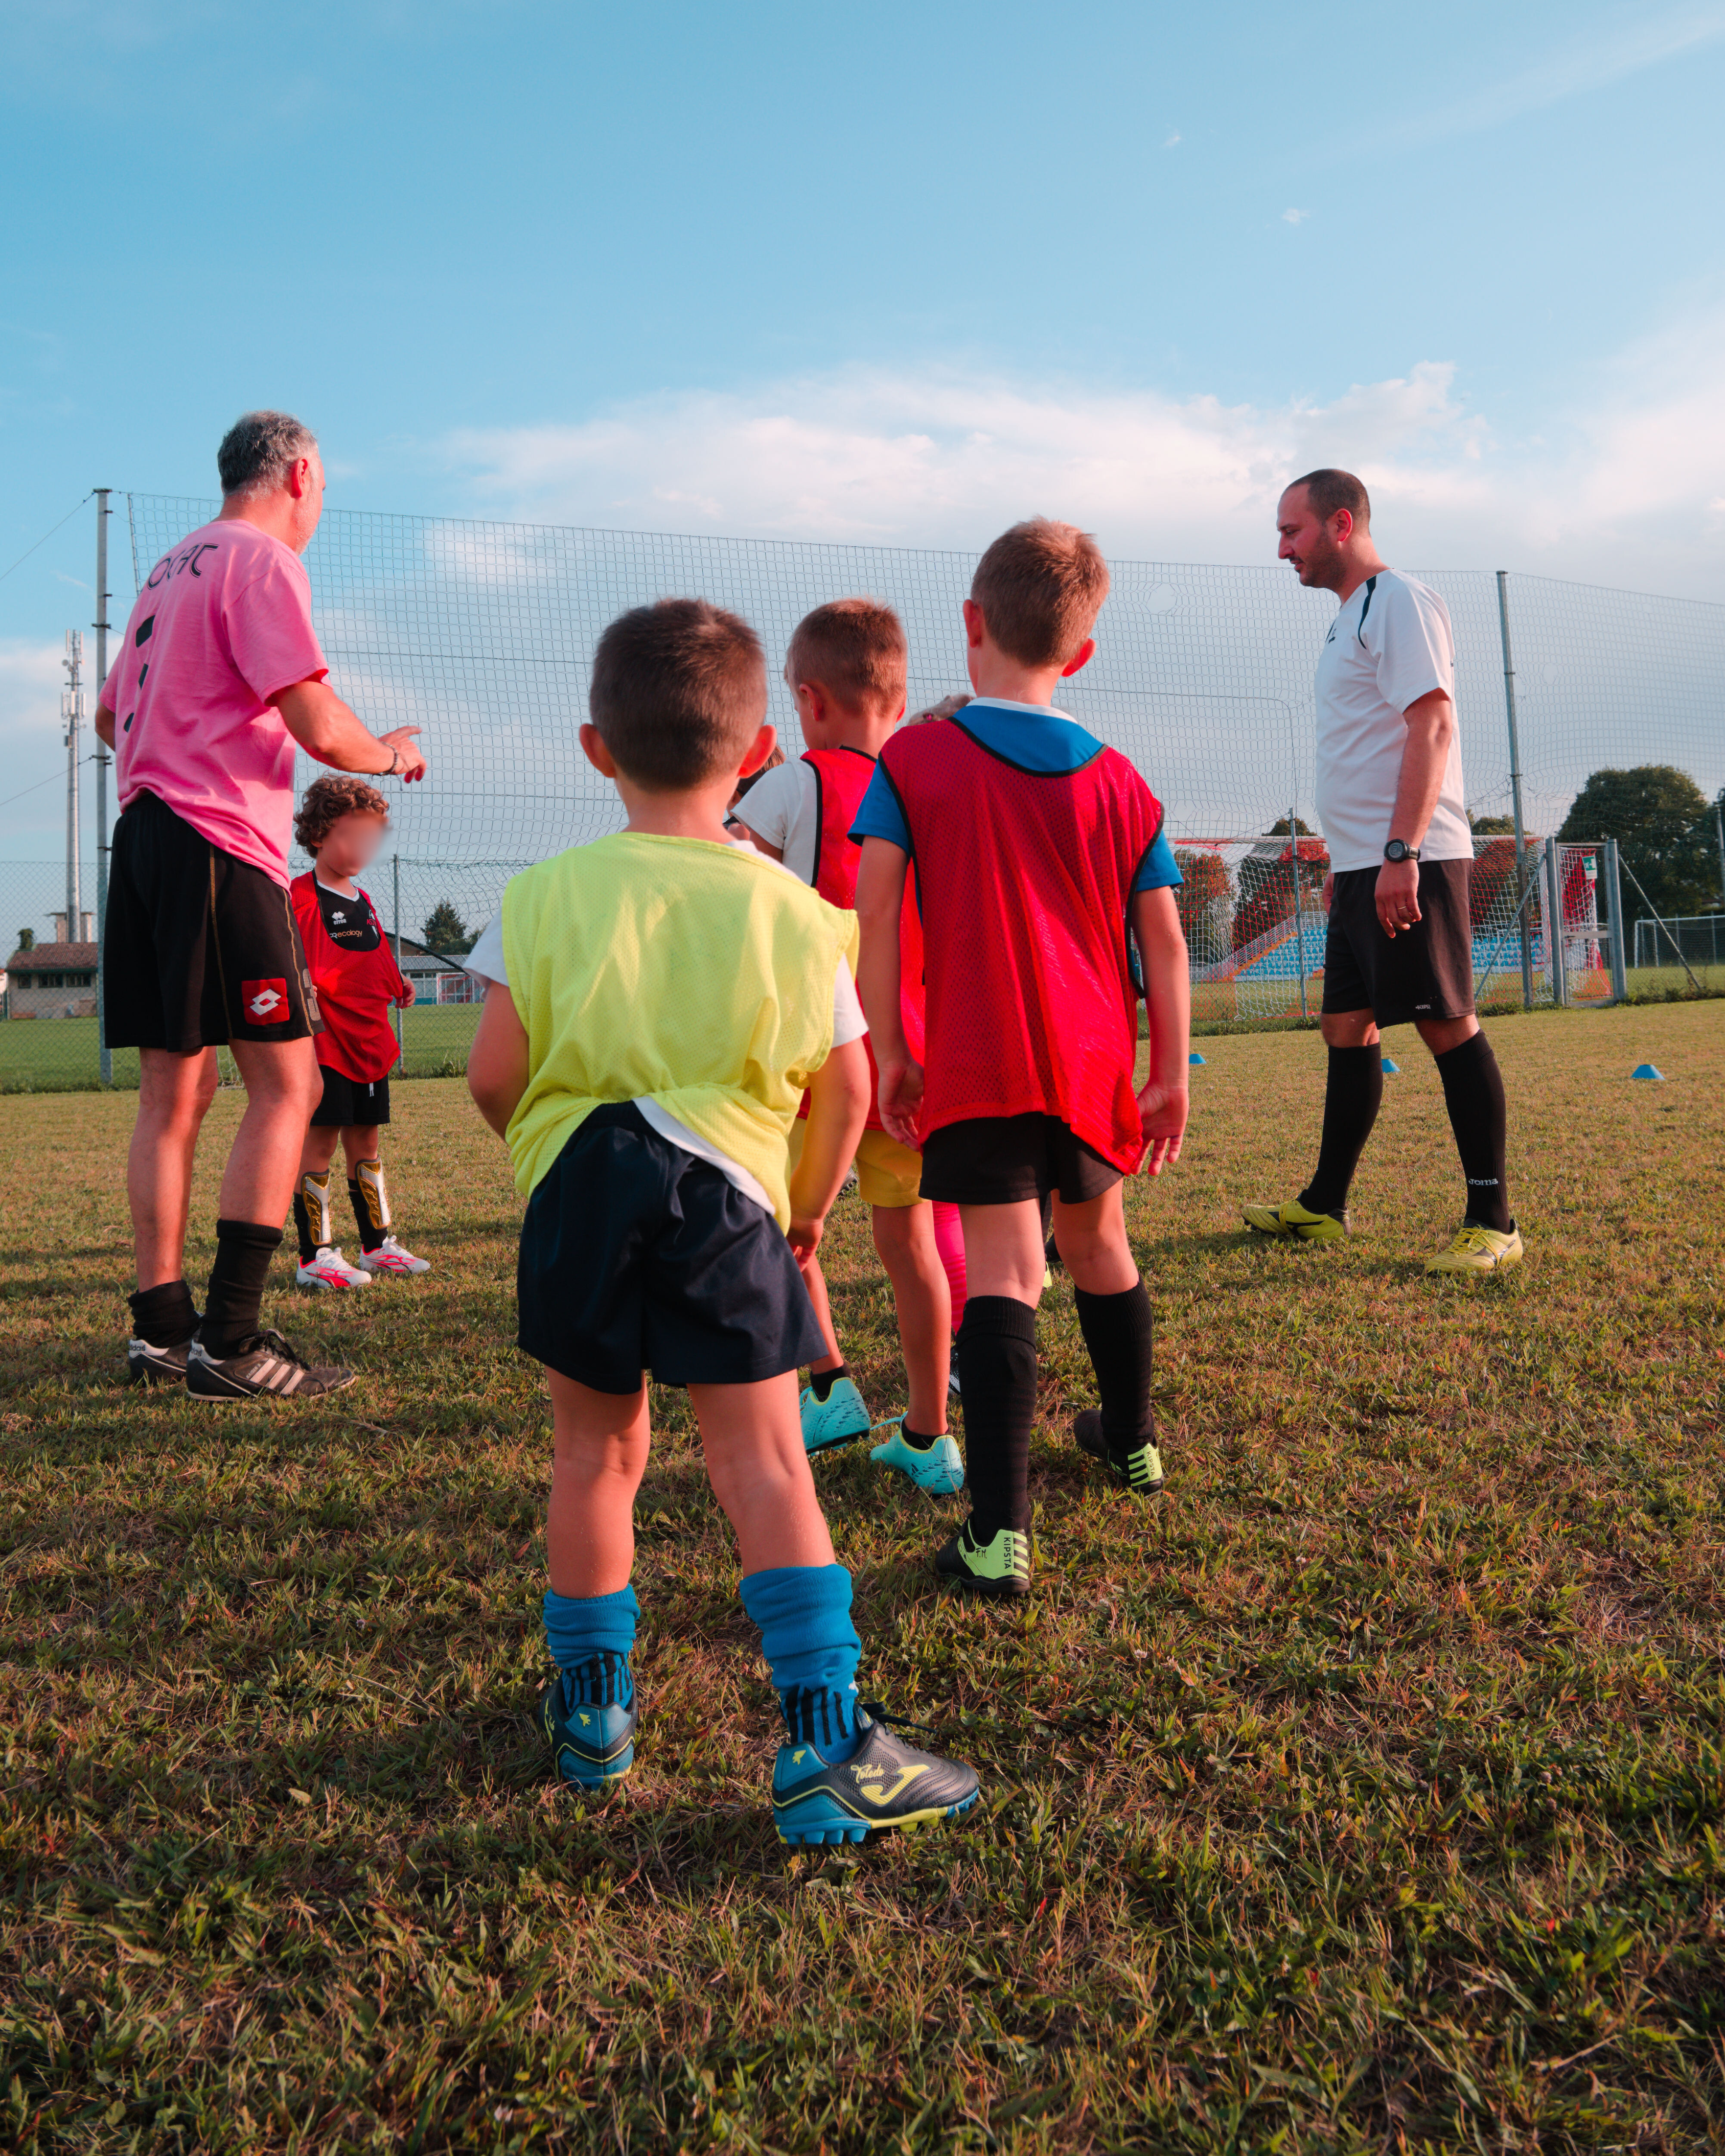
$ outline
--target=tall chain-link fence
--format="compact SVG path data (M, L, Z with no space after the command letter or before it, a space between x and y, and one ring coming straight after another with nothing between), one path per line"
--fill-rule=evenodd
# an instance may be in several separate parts
M670 593L699 593L742 612L760 630L770 654L773 721L794 751L797 721L776 668L798 619L821 600L867 591L898 608L910 638L911 699L926 704L965 685L960 611L976 559L967 553L599 531L328 511L307 555L318 628L336 686L377 730L416 724L430 763L424 783L393 792L395 829L371 887L386 921L415 940L459 942L488 921L512 870L619 825L617 797L579 752L591 654L603 626L625 607ZM1197 1006L1204 1023L1278 1024L1315 1009L1322 927L1302 839L1290 956L1264 838L1216 836L1314 824L1312 674L1333 604L1275 564L1259 568L1121 562L1098 628L1097 657L1062 690L1065 708L1133 760L1167 806L1169 837L1201 867L1188 901ZM1548 1000L1553 968L1546 942L1547 846L1592 773L1652 762L1673 766L1695 824L1680 905L1628 841L1620 865L1627 920L1719 904L1725 830L1711 805L1725 793L1725 608L1517 576L1420 571L1447 601L1457 637L1457 704L1470 811L1491 832L1520 812L1528 864L1517 876L1513 839L1493 834L1480 848L1475 957L1486 999ZM57 985L29 993L40 1027L59 996L61 1040L25 1046L9 1024L0 1040L0 1085L92 1082L95 1020L75 1013L91 992L69 960ZM113 580L121 614L152 567L217 506L214 502L131 494ZM426 962L403 1029L407 1070L454 1067L474 1019L459 984ZM1620 970L1630 993L1717 984L1717 967L1668 936L1641 946L1627 929ZM45 942L64 865L0 863L0 908ZM1496 942L1503 905L1519 907L1507 972ZM1561 875L1604 850L1565 839ZM1507 717L1512 696L1518 725L1519 786ZM1578 960L1563 978L1590 979L1599 968ZM23 1017L15 969L7 1007Z

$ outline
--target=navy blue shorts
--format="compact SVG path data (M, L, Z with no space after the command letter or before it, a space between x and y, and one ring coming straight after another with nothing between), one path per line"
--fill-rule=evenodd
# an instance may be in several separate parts
M752 1383L798 1368L823 1355L825 1345L797 1262L773 1216L741 1193L716 1167L660 1137L631 1103L599 1107L578 1127L529 1199L521 1233L518 1269L519 1344L523 1352L560 1373L602 1393L633 1394L646 1370L665 1384Z

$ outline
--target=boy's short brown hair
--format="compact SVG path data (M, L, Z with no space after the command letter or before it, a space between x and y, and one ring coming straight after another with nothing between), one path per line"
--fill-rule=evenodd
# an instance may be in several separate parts
M307 788L296 813L294 826L295 840L305 851L314 855L321 850L335 823L351 813L374 816L388 824L390 806L385 796L358 774L337 774L320 778Z
M670 598L632 609L608 625L595 651L589 696L590 717L622 773L653 793L686 791L740 762L766 716L768 696L764 654L758 635L742 618L701 598Z
M1093 536L1073 526L1039 516L1015 525L993 542L982 557L973 578L970 597L981 611L989 637L1004 654L1024 665L1038 666L1069 664L1089 635L1110 588L1110 571Z
M806 616L793 632L788 649L787 668L794 680L819 683L848 710L872 710L903 702L907 683L907 643L901 619L891 607L867 597L853 597L822 604Z

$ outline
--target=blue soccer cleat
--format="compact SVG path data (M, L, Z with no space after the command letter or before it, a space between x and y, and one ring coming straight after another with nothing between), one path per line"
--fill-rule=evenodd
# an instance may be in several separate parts
M836 1379L824 1402L818 1399L812 1385L803 1389L800 1397L801 1425L805 1454L812 1455L854 1441L869 1432L872 1425L870 1414L855 1383L847 1376Z
M780 1747L773 1778L773 1820L781 1840L796 1845L861 1842L870 1832L939 1822L971 1810L979 1797L979 1779L972 1767L913 1748L859 1710L857 1722L862 1739L852 1758L839 1764L829 1763L811 1742Z
M538 1717L560 1779L586 1788L600 1788L626 1775L632 1765L634 1738L639 1719L639 1697L632 1686L627 1705L614 1703L626 1667L617 1656L600 1656L574 1671L558 1671L542 1697ZM580 1676L587 1691L607 1692L613 1703L572 1702L570 1697L570 1677Z
M902 1432L903 1415L891 1419L891 1434L885 1442L870 1449L871 1461L903 1474L920 1489L932 1495L944 1496L956 1494L963 1486L965 1471L963 1457L952 1436L943 1434L926 1448L914 1447L905 1440Z

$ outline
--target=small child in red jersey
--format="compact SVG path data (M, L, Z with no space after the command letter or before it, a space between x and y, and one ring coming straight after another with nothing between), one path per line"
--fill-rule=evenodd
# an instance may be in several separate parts
M379 1128L390 1121L388 1075L399 1055L389 1009L412 1004L413 993L399 972L376 910L352 879L372 860L388 827L388 805L382 793L353 775L321 777L307 789L295 821L295 839L314 859L314 869L292 881L290 896L325 1029L315 1037L324 1091L307 1133L293 1206L299 1240L298 1285L319 1290L362 1286L380 1274L424 1274L430 1264L404 1248L395 1235L379 1150ZM329 1186L331 1166L339 1142L347 1154L348 1193L362 1245L356 1262L347 1262L336 1240Z
M1186 948L1172 890L1181 880L1163 832L1163 808L1132 764L1052 706L1057 684L1089 661L1109 572L1093 538L1040 517L1009 530L983 554L963 608L973 700L952 716L900 731L886 742L851 830L862 844L856 901L863 932L858 984L870 1024L884 1127L901 1142L922 1143L923 1195L960 1206L968 1294L958 1342L972 1517L935 1558L941 1574L985 1594L1023 1595L1031 1584L1028 1452L1037 1402L1036 1308L1046 1275L1040 1201L1052 1192L1055 1234L1097 1381L1101 1406L1078 1415L1076 1438L1131 1491L1153 1492L1163 1481L1150 1398L1152 1311L1126 1235L1121 1183L1144 1164L1153 1174L1178 1158L1187 1114L1189 991ZM900 915L912 863L925 945L927 1067L896 1019L901 995ZM1142 957L1151 1029L1149 1081L1134 1092L1138 1024L1128 938Z
M876 757L906 713L908 650L901 623L889 606L855 597L819 606L799 624L789 643L783 676L796 701L806 753L762 776L733 808L733 819L754 844L841 909L854 908L860 848L850 835L853 817L875 775ZM963 1484L963 1461L946 1426L952 1328L947 1274L935 1239L932 1209L921 1194L919 1153L882 1127L871 1065L870 1114L855 1157L860 1195L871 1207L875 1245L892 1285L909 1391L907 1409L871 1457L935 1494L953 1494ZM811 1454L853 1441L870 1432L872 1419L839 1350L820 1265L811 1257L803 1271L827 1346L801 1398L804 1449ZM913 894L904 895L900 909L901 1031L920 1055L922 1031L921 933ZM794 1168L805 1124L799 1118L790 1142Z

